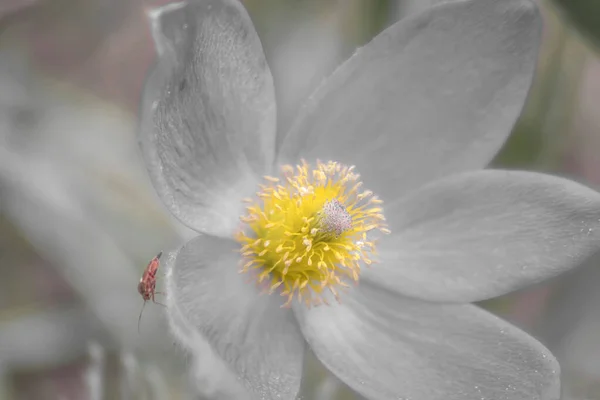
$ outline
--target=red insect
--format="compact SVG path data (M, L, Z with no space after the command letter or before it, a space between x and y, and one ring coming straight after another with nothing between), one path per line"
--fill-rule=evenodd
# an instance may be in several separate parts
M145 269L138 285L138 291L142 297L144 301L138 320L138 333L142 314L146 303L148 300L152 300L156 304L164 306L164 304L155 301L155 293L163 294L155 291L156 285L156 276L158 269L160 265L160 259L163 253L159 251L158 255L151 260Z

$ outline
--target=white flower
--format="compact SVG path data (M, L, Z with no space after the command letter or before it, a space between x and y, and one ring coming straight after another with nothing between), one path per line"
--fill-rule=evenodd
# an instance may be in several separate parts
M466 0L441 4L390 27L346 62L320 87L300 112L290 132L277 138L273 83L258 37L245 10L237 0L201 0L168 5L154 12L154 35L160 60L147 81L142 107L141 146L154 186L171 212L200 235L172 254L167 262L169 314L173 333L191 349L198 335L204 335L256 399L294 399L300 383L305 345L309 345L322 363L350 387L370 399L458 400L469 399L559 399L559 368L553 356L539 342L509 324L468 303L497 296L567 271L598 249L600 194L571 181L541 174L512 171L482 170L503 145L526 99L535 68L541 23L535 4L527 0ZM325 301L330 305L309 308L299 297L313 304ZM358 283L343 290L347 280ZM330 298L339 293L340 303ZM297 170L284 164L301 165Z

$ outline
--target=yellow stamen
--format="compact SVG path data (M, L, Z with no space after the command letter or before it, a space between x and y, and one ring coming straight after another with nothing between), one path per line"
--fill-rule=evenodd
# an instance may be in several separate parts
M376 240L368 240L367 234L376 231L386 234L390 232L385 223L381 201L370 190L361 190L362 183L352 167L348 167L332 161L325 163L318 162L313 170L305 161L295 168L289 165L282 166L282 179L267 176L257 197L246 209L246 215L241 217L245 230L238 232L235 237L241 245L240 251L244 259L242 272L256 271L257 282L269 281L266 292L272 293L279 289L280 295L288 297L284 305L289 307L295 295L308 306L328 303L324 295L326 290L339 300L339 290L348 287L346 280L358 282L361 265L371 266L374 262Z

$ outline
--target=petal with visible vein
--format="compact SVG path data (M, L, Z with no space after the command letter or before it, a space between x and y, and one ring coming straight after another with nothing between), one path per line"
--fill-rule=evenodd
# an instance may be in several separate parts
M438 5L420 14L406 18L389 28L364 47L344 64L318 89L286 135L278 158L280 163L295 163L301 156L309 161L330 159L356 166L366 185L386 201L390 201L427 182L449 174L486 166L504 143L521 111L530 87L536 64L541 30L541 19L534 3L528 0L469 0Z
M570 180L538 173L514 171L487 170L459 174L430 184L385 209L393 233L379 244L381 264L364 271L362 278L402 294L431 301L470 302L492 298L556 276L577 267L600 248L600 193Z
M472 305L453 305L423 302L403 297L366 284L342 294L342 303L308 309L301 305L295 309L300 325L307 341L317 356L326 367L353 389L371 400L423 399L432 400L498 399L507 400L558 400L560 395L559 366L552 354L533 338L506 322Z
M258 177L270 171L274 156L276 115L273 83L258 36L246 11L237 0L207 0L168 4L150 13L153 23L153 35L158 55L158 62L146 81L142 102L139 140L152 182L160 197L172 213L185 224L198 231L223 236L229 235L235 228L242 208L241 199L253 193Z
M174 328L185 343L197 333L207 339L217 353L228 365L255 398L293 400L299 389L303 363L304 341L290 310L281 308L279 298L259 294L254 284L245 282L246 275L239 274L238 255L234 252L238 247L237 242L210 236L200 236L190 241L167 261L168 276L167 287L169 313L174 316L170 322L179 325Z

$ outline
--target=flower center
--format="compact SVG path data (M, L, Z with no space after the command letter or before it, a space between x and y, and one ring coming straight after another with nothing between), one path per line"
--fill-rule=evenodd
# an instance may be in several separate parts
M371 231L390 232L386 227L380 200L370 191L361 189L359 175L353 172L354 167L348 167L332 161L325 163L318 162L314 170L304 161L295 168L288 165L282 166L282 179L266 176L266 184L260 186L256 201L247 198L246 216L240 217L245 229L237 233L236 238L242 246L240 251L243 258L242 272L255 271L258 283L266 285L266 290L271 294L277 290L288 299L284 306L289 306L295 295L308 306L326 303L323 292L328 289L339 302L338 288L348 286L347 280L358 282L361 265L372 265L375 252L375 241L371 236Z

